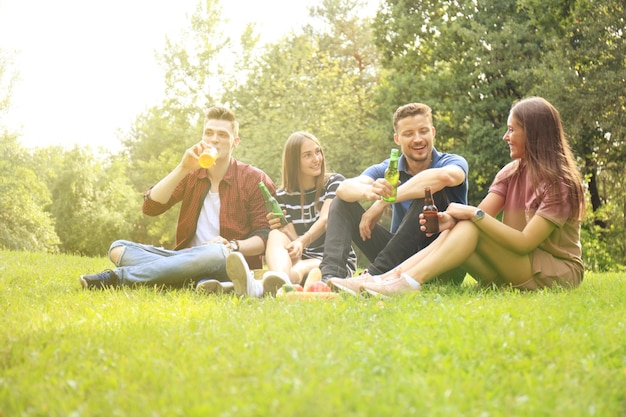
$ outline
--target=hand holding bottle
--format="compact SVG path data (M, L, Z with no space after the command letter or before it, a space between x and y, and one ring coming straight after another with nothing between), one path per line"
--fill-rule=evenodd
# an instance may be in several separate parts
M443 232L443 231L451 229L457 224L458 220L446 211L446 212L437 212L438 220L439 232ZM426 224L427 222L425 218L423 213L420 213L419 218L420 230L430 237L436 233L430 233L426 232Z
M396 200L397 189L399 182L398 160L399 156L399 150L393 147L390 154L389 164L385 172L384 177L387 182L393 187L391 193L387 194L387 197L383 197L383 200L387 202L395 202Z
M438 210L433 200L431 192L431 187L427 186L425 189L425 193L424 204L422 212L420 219L424 219L426 223L421 223L424 231L429 234L439 233L439 221Z
M375 181L369 185L369 187L365 193L365 199L371 201L375 201L380 200L387 201L388 196L393 195L394 191L394 186L387 181L385 178L380 178Z
M262 193L267 211L272 214L275 218L279 219L281 227L285 226L288 224L286 220L285 213L282 211L278 202L270 193L267 187L263 182L259 182L258 186Z
M268 212L266 216L270 225L270 230L279 229L283 226L281 217L277 216L272 212ZM283 219L285 214L286 216L286 212L284 209L283 212Z

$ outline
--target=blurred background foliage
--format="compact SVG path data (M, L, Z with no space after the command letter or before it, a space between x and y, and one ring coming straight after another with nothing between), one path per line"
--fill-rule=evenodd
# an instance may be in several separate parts
M119 137L124 149L114 154L86 147L26 149L20 145L19 134L3 128L1 114L8 109L14 76L9 56L0 52L0 148L0 248L92 255L104 255L111 241L121 238L173 247L177 209L153 219L140 214L144 192L177 165L185 149L201 138L203 111L212 104L231 106L241 123L241 144L234 157L265 170L279 186L282 144L294 130L309 130L322 141L330 170L352 178L366 167L387 157L393 144L392 114L398 106L410 102L425 102L434 109L437 149L462 154L470 164L470 203L477 204L485 195L496 172L510 159L502 139L509 109L516 100L531 95L543 96L559 109L585 181L589 203L582 235L587 269L601 271L622 269L626 261L625 113L626 107L626 16L623 0L423 0L383 0L374 18L364 18L359 0L322 0L310 9L311 23L273 43L261 45L252 25L236 41L225 36L219 0L201 0L180 39L166 39L159 58L166 84L165 98L159 105L144 111Z

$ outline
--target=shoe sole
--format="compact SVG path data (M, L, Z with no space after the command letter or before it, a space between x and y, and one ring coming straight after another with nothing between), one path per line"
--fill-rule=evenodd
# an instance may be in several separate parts
M268 295L275 296L279 288L286 284L284 279L277 275L267 275L263 280L263 287L264 295Z
M356 296L360 295L360 292L357 292L349 288L336 283L334 281L330 280L327 283L331 290L334 289L351 294L352 295Z
M229 278L232 282L234 286L234 291L236 295L241 296L248 295L248 272L249 270L242 255L238 252L234 252L229 254L226 260L226 272Z
M372 296L382 298L389 298L393 296L411 293L417 292L421 292L421 287L418 289L413 290L405 291L389 294L385 294L375 291L375 290L364 287L364 292Z
M363 293L368 295L371 296L381 298L389 298L390 296L377 292L376 291L365 288Z
M232 282L221 282L217 280L209 280L196 285L196 292L200 293L209 294L222 294L234 291L234 286Z
M113 286L107 286L99 282L96 285L95 283L90 285L89 281L88 281L83 277L85 276L81 276L80 279L80 283L83 289L86 290L103 290L107 288Z

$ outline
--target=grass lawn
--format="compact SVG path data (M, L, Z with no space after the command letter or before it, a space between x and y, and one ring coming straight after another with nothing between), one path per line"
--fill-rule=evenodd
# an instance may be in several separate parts
M240 299L232 295L203 296L189 290L160 291L150 288L97 291L82 291L77 276L111 267L107 259L0 251L0 417L19 416L299 416L480 416L626 416L626 273L587 274L581 287L572 291L555 290L532 293L481 291L468 284L461 287L426 286L423 292L385 300L345 296L339 301L294 302L282 299Z

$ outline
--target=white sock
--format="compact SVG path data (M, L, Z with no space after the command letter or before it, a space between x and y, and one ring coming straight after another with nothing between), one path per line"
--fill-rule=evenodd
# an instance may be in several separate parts
M409 275L406 273L402 273L400 276L405 279L406 282L413 287L421 287L421 284L414 279Z
M253 274L251 271L251 281L250 281L253 287L249 290L250 296L259 298L263 296L263 287L262 282L259 281L255 279Z

